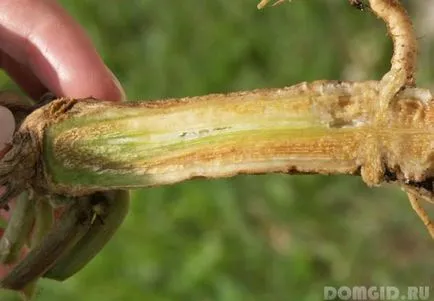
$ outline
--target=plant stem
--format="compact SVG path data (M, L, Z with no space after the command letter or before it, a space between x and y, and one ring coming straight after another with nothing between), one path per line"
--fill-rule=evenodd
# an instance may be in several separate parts
M375 106L371 105L378 96L378 81L356 83L329 81L317 81L280 89L263 90L159 101L124 104L116 104L91 100L60 100L29 115L26 128L42 141L42 162L46 184L51 192L75 195L85 194L93 191L120 188L133 188L169 184L197 177L214 178L245 174L280 172L286 173L361 174L368 184L379 184L390 170L406 180L422 181L431 175L430 144L434 137L431 108L424 104L432 98L428 90L410 88L401 93L388 112L388 127L380 127L375 121ZM32 125L33 120L39 124L42 131L36 134Z

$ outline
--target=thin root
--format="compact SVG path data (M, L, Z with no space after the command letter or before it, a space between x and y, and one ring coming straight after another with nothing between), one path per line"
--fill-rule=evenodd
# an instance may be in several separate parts
M265 7L271 0L261 0L259 4L257 6L258 9L261 9ZM286 0L277 0L271 5L274 6L284 3L283 2ZM292 0L288 0L290 1Z
M425 210L420 204L420 198L415 194L411 192L407 192L407 194L409 198L410 203L413 209L417 214L424 224L432 238L434 239L434 226L432 222L430 220L428 215Z
M388 32L392 39L394 51L391 61L391 69L382 77L379 87L379 103L376 105L378 109L377 120L384 121L388 107L398 93L403 90L406 86L415 86L415 74L417 62L417 39L413 29L412 23L405 9L402 5L399 0L369 0L369 6L373 13L385 22ZM350 4L361 10L365 9L368 7L363 0L348 0ZM261 0L257 7L260 9L264 8L271 0ZM284 2L286 0L277 0L273 6Z
M386 23L388 32L392 39L394 51L391 61L391 68L389 72L384 75L381 81L379 89L380 96L379 111L380 115L384 114L396 94L406 86L415 86L415 74L417 62L417 39L413 29L412 23L405 9L398 0L369 0L370 7L373 12Z

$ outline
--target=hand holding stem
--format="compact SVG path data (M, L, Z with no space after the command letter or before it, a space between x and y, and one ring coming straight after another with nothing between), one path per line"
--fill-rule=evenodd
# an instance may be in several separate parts
M108 100L118 101L124 99L124 93L118 81L104 64L81 27L53 0L6 0L0 2L0 9L2 16L0 23L0 67L30 96L36 100L49 91L60 97L64 96L73 97L93 97ZM4 149L4 143L9 143L14 129L14 121L10 111L0 106L0 149ZM0 279L14 266L1 264L0 269ZM0 215L8 220L10 213L0 209Z

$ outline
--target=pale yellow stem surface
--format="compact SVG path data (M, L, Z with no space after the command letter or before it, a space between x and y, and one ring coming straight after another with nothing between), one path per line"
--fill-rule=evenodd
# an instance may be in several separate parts
M228 94L218 94L189 98L127 104L117 104L87 100L78 101L65 99L56 102L33 113L25 125L26 130L35 132L35 121L44 130L36 134L43 140L41 164L43 171L40 186L47 187L53 192L79 195L92 191L119 188L133 188L169 184L197 177L215 178L231 176L244 173L248 174L278 172L289 173L335 173L360 174L369 185L377 185L384 181L386 173L393 173L395 177L407 181L423 181L433 175L432 162L434 131L432 107L428 104L432 97L428 90L410 88L400 94L387 113L387 126L379 126L376 122L376 107L372 105L378 97L379 82L372 81L355 83L331 81L317 81L280 89L260 90ZM42 119L47 122L42 126Z

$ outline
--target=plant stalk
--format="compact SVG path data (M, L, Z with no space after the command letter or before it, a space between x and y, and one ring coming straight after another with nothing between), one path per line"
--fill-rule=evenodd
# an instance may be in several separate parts
M127 189L168 184L199 177L208 178L230 177L238 174L287 173L360 174L369 185L379 185L383 180L423 181L433 177L432 143L434 136L434 124L431 92L423 89L408 88L399 94L386 113L386 123L377 124L375 102L378 97L378 81L358 82L317 81L280 89L263 90L158 101L117 104L89 99L80 101L68 99L58 100L32 113L19 130L23 133L29 133L41 150L36 170L40 170L38 186L57 194L81 195L100 190Z

